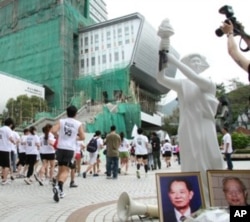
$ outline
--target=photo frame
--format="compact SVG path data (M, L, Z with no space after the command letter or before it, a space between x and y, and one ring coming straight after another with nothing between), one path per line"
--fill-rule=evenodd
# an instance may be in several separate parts
M225 181L226 178L239 178L236 180L238 180L242 181L239 183L243 183L246 188L246 192L250 195L250 170L207 170L208 185L209 189L210 206L213 207L227 207L233 204L229 204L228 200L228 197L226 197L226 188L224 192L223 188L223 180ZM248 195L247 200L248 205L250 202L250 196Z
M200 172L179 172L177 173L156 173L156 181L157 189L158 205L159 215L160 221L174 221L177 219L172 219L177 217L174 212L174 206L173 202L175 202L174 198L185 198L183 197L172 197L177 193L181 190L178 191L178 184L182 184L187 188L186 182L190 185L188 185L192 190L191 195L188 197L190 200L189 206L192 214L200 209L205 207L204 195L202 185L201 177ZM171 191L171 183L177 190ZM180 199L178 204L184 200ZM177 183L181 181L183 183ZM179 188L182 189L184 188Z

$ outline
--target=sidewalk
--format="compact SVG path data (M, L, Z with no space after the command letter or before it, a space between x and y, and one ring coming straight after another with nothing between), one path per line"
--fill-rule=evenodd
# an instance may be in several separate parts
M35 181L32 185L26 185L23 179L17 179L9 185L1 186L0 193L0 218L1 222L10 222L14 221L23 222L61 222L68 221L66 222L85 221L89 222L114 221L119 221L116 212L117 202L122 192L127 192L132 199L139 203L157 205L157 193L155 177L155 173L160 172L180 172L180 167L177 162L172 162L171 168L165 168L165 162L161 170L153 171L149 171L147 179L144 176L144 169L141 167L141 179L137 179L135 174L136 170L136 166L130 166L129 171L129 175L119 175L118 180L107 180L104 171L104 163L102 163L102 172L98 178L87 174L87 178L77 177L76 182L79 186L76 188L69 188L69 179L63 188L66 194L65 198L60 200L58 204L54 202L53 197L52 186L48 184L41 186ZM235 169L249 169L249 165L250 161L234 161ZM140 221L138 216L133 216L133 221ZM82 171L86 169L86 165L82 165Z

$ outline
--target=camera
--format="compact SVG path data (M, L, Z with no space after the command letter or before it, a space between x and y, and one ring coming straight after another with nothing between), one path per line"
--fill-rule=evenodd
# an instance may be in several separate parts
M224 14L226 16L226 20L224 22L228 23L229 25L229 21L231 21L233 25L234 29L233 29L235 37L237 35L242 35L240 34L244 33L243 26L239 23L234 15L233 8L231 6L225 5L219 9L219 13ZM219 37L223 36L223 31L219 28L215 30L216 35Z

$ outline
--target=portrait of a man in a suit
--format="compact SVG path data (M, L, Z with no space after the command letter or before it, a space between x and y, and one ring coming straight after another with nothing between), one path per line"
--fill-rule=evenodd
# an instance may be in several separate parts
M183 177L174 177L170 178L166 184L165 184L167 188L165 194L167 198L167 202L162 205L164 209L163 210L164 220L162 221L173 222L180 222L185 221L185 219L193 213L202 207L201 195L199 191L198 181L193 180L189 177L181 176Z

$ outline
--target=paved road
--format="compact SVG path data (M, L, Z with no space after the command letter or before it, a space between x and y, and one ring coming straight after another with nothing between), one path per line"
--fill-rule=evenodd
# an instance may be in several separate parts
M171 168L166 168L156 171L149 171L147 179L142 173L142 177L139 181L135 176L136 166L131 166L129 170L129 175L120 175L117 180L107 180L105 175L102 173L99 177L95 177L88 175L86 179L79 177L76 178L76 183L79 185L78 188L69 188L69 179L65 185L66 198L61 199L59 203L55 203L53 200L52 186L48 184L41 186L36 182L31 185L26 185L23 179L17 179L9 185L1 185L0 192L0 221L3 222L39 222L62 222L67 221L67 218L79 209L86 208L89 212L88 217L81 215L78 216L83 218L77 221L97 222L100 221L118 221L116 213L116 202L123 191L126 191L132 199L135 199L139 202L151 204L156 204L156 190L155 173L160 172L180 172L180 168L177 162L173 162ZM249 169L250 161L234 161L235 169ZM83 164L82 169L87 168Z

